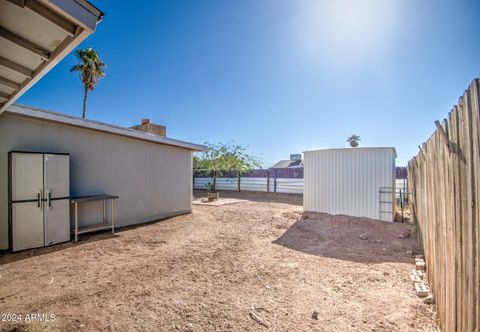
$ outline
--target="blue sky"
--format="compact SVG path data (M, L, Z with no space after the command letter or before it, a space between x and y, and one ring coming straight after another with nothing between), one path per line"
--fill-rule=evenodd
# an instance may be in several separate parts
M268 166L295 153L311 149L346 146L346 138L353 133L361 135L361 146L393 146L397 149L399 165L403 165L418 152L417 146L426 140L435 127L434 121L445 117L472 79L480 75L480 44L477 39L480 28L480 5L478 1L406 0L272 0L213 1L203 0L140 1L136 2L93 0L94 4L107 14L95 33L79 47L95 47L108 66L107 75L90 95L87 113L88 118L123 126L133 126L143 118L150 118L153 122L166 125L169 137L195 142L233 142L246 146ZM64 113L80 116L82 109L82 89L79 77L68 71L75 63L74 55L70 54L17 102Z

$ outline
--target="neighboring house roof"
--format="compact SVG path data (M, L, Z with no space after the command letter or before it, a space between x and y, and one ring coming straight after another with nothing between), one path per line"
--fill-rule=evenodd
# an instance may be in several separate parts
M407 179L408 171L407 172L407 167L396 167L396 179Z
M294 168L303 167L303 161L299 160L297 161L285 160L281 160L271 167L269 168Z
M38 119L46 121L64 124L119 135L157 143L172 146L183 148L195 151L205 151L207 150L206 146L196 144L160 136L149 133L96 121L76 117L69 115L47 111L32 107L16 104L7 109L4 114Z
M95 31L97 23L102 19L103 13L88 2L83 0L0 0L0 114L4 111L86 38Z

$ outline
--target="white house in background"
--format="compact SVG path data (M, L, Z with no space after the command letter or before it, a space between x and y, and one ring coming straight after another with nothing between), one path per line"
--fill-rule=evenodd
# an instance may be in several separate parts
M395 166L396 152L393 147L358 147L354 148L346 148L326 149L304 152L304 211L323 212L331 214L343 214L352 216L365 217L387 221L393 221L394 217L395 197Z

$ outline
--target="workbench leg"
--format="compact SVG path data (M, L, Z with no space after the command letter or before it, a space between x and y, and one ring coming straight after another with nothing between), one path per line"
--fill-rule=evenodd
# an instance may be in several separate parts
M78 207L77 203L74 203L74 224L75 222L74 229L74 243L77 243L78 239Z
M111 201L111 206L112 212L111 210L112 216L111 214L112 222L112 234L114 234L115 222L115 201L113 198Z

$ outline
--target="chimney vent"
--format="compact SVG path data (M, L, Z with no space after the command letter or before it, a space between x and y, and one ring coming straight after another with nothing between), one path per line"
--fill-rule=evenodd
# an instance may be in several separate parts
M150 119L141 119L141 124L131 127L131 129L133 129L141 131L150 133L156 135L166 137L166 127L162 125L158 125L150 122Z

